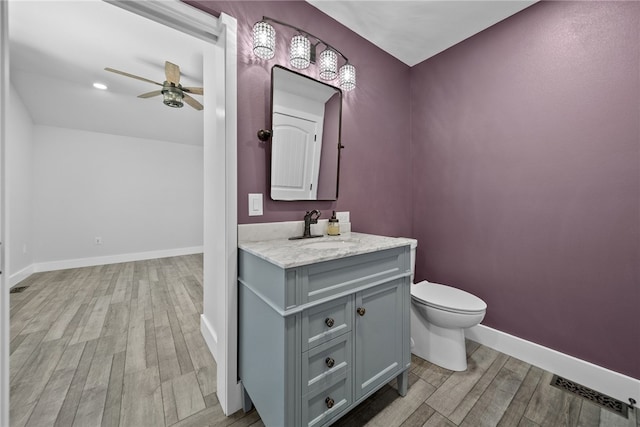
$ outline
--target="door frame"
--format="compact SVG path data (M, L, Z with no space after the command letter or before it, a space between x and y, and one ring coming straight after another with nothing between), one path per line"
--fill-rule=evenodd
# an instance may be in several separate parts
M116 0L104 0L114 5L209 42L211 47L204 52L205 74L209 76L205 99L210 115L205 115L204 134L204 252L203 313L201 319L201 330L207 344L217 363L217 394L224 413L228 415L241 408L241 390L237 375L237 81L237 20L223 13L217 18L178 0L150 0L135 2ZM6 160L5 151L9 82L9 61L8 0L0 0L0 243L5 237L5 213ZM0 426L9 426L9 352L10 344L9 287L4 275L0 273ZM4 270L7 252L0 244L0 271Z
M0 242L5 242L5 220L6 216L5 207L6 163L5 149L6 129L8 113L7 109L9 82L9 46L8 23L8 0L0 0ZM10 336L9 321L9 289L5 279L5 274L0 273L0 426L9 426L9 341ZM0 245L0 271L4 272L6 264L4 245Z

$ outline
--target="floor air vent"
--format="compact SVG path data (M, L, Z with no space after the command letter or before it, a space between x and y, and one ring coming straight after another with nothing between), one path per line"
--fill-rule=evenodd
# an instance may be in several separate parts
M564 378L557 375L554 375L550 384L562 390L570 392L590 401L602 407L626 418L628 418L628 405L625 403L611 397L589 388Z
M16 293L20 293L27 289L27 286L17 286L19 287L14 287L10 289L10 292L11 294Z

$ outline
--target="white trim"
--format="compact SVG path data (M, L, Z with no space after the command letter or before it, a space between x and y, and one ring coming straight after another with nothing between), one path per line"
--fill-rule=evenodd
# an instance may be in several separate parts
M6 156L5 148L7 135L6 131L9 83L9 59L8 8L8 1L0 0L0 240L4 240L5 236L6 206L5 194L6 180ZM0 409L0 426L9 426L9 420L9 341L10 334L9 323L9 287L5 285L5 274L0 274ZM4 270L7 265L7 252L2 244L0 248L0 269Z
M226 168L225 191L226 206L225 237L227 258L226 259L226 288L224 303L226 307L226 323L223 331L226 341L224 348L226 352L226 388L223 394L226 399L226 403L223 407L225 414L229 415L242 408L242 388L238 376L238 288L237 275L238 245L237 228L238 224L237 203L238 199L237 188L237 61L237 19L222 13L219 18L225 30L224 36L225 48L225 116L226 155L225 164Z
M201 333L209 349L216 360L218 359L218 338L216 333L214 329L208 319L202 313L201 318Z
M215 126L209 130L205 127L204 155L205 161L205 218L210 220L204 224L204 243L206 256L204 264L205 288L213 290L213 295L205 293L202 320L210 323L201 325L201 329L209 329L216 334L216 347L209 349L216 355L217 369L217 392L219 401L224 413L229 415L242 408L241 389L238 379L237 356L237 196L237 20L223 13L218 17L221 29L218 40L218 46L223 48L215 51L215 58L205 58L205 73L213 78L214 90L205 89L205 104L210 94L215 94L216 114ZM224 182L223 188L211 183Z
M138 0L134 1L126 0L103 0L107 2L136 14L147 18L198 38L215 44L218 40L219 32L219 27L211 25L213 16L203 12L196 8L178 0L165 1L149 0Z
M622 374L540 345L508 334L483 325L479 325L465 330L465 337L479 343L563 377L627 403L630 397L640 402L640 380Z
M28 277L35 272L35 264L32 264L15 273L11 274L8 280L8 285L10 289Z
M220 22L224 25L225 59L225 135L227 149L225 163L226 174L225 181L226 203L225 239L227 250L226 266L225 299L219 303L226 308L226 320L223 334L226 339L224 348L227 367L226 372L226 386L224 394L227 402L222 408L225 414L230 415L242 408L242 389L238 376L238 148L238 23L236 19L223 13L220 16Z
M153 259L203 253L203 246L193 247L171 249L134 253L121 254L97 257L83 258L53 261L43 262L33 264L33 272L41 272L93 266L120 263Z
M135 253L130 253L96 257L52 261L40 263L36 262L13 274L9 278L9 287L13 287L34 273L95 266L120 263L172 257L203 253L203 246L191 247L160 250Z

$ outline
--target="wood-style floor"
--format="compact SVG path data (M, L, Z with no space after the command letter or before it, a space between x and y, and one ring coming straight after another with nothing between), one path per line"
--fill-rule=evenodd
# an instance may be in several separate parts
M216 365L200 334L199 317L202 310L202 255L186 256L34 274L17 286L28 286L22 293L11 294L11 356L10 360L11 426L131 426L135 427L178 426L263 426L256 410L225 417L216 398ZM573 426L640 427L634 413L627 419L549 385L552 374L476 343L468 341L469 369L465 372L452 372L415 357L412 361L409 393L403 398L398 396L393 383L384 387L334 425L339 426Z

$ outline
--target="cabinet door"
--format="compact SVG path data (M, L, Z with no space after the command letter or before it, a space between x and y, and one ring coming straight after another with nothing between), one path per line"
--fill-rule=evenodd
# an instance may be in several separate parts
M402 365L403 337L403 321L402 280L397 280L357 293L355 301L355 358L354 367L356 375L355 392L356 400L375 389L381 384L387 382L397 374Z

